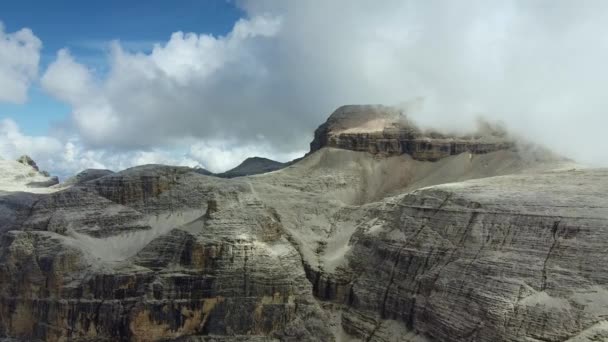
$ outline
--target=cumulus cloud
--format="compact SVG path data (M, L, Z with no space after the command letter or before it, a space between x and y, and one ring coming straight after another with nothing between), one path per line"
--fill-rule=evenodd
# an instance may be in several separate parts
M240 136L244 139L256 137L261 130L251 126L257 112L247 113L245 98L252 97L239 84L256 89L249 81L264 77L266 67L255 57L254 50L258 49L264 40L274 35L280 27L280 18L260 16L248 20L240 19L226 37L214 37L210 35L176 32L165 45L156 44L150 54L132 53L123 50L119 41L112 44L110 58L110 72L102 77L97 77L90 69L79 63L65 50L60 51L56 61L51 64L42 78L42 85L51 94L71 105L73 121L86 142L94 146L115 146L127 148L142 148L169 143L186 137L219 138L225 135ZM225 82L234 82L235 86L232 90ZM226 122L232 122L231 128L227 127Z
M97 74L62 50L45 74L41 83L50 93L72 106L72 117L83 143L94 148L107 147L126 150L154 148L169 144L184 144L188 141L203 141L203 149L188 152L205 156L220 168L223 161L204 153L218 150L204 141L229 142L230 147L242 152L255 143L277 156L306 148L314 129L339 105L350 103L379 103L393 105L416 99L421 104L409 113L423 125L454 129L472 128L477 117L503 121L507 128L583 162L608 163L608 155L599 147L606 145L608 97L603 94L603 87L608 81L608 69L602 67L608 56L608 2L591 0L581 4L568 1L518 1L490 2L478 0L458 1L243 1L239 3L247 15L225 36L176 32L164 44L157 44L149 54L126 51L117 41L111 47L108 73Z
M0 121L0 156L4 156L10 158L15 158L20 155L27 154L34 150L38 154L52 154L61 148L61 143L56 139L43 136L35 137L24 135L21 131L16 122L10 119L4 119Z
M27 100L27 91L32 81L36 79L38 71L38 65L40 57L41 41L34 35L30 29L25 28L13 33L7 33L1 21L0 24L0 102L23 103Z

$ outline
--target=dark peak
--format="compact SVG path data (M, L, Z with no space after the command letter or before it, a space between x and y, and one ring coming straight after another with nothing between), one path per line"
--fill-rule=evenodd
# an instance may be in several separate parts
M284 168L288 164L261 157L249 157L236 167L223 173L217 174L218 177L229 178L251 175L259 174L278 170Z
M32 158L27 155L23 155L16 160L16 161L22 164L30 166L36 170L37 171L39 171L39 169L36 163Z
M241 164L238 165L241 166L256 163L265 163L284 164L267 158L255 156L254 157L250 157L246 158Z

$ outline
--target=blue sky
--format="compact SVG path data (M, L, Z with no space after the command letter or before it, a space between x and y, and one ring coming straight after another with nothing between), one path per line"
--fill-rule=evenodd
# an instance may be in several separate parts
M4 24L6 32L14 32L26 27L32 29L34 33L43 43L39 69L41 74L55 58L58 50L68 48L75 59L101 72L106 69L108 43L113 40L119 40L124 49L134 51L149 52L153 44L166 42L172 33L178 31L204 33L215 35L224 35L229 32L234 24L244 14L232 1L222 0L208 0L204 1L190 0L165 1L161 0L97 1L82 1L68 0L46 1L21 0L0 2L0 21ZM70 112L70 107L46 94L38 84L34 83L29 90L27 105L0 102L0 119L9 118L17 122L24 133L31 135L45 135L51 127L66 120Z

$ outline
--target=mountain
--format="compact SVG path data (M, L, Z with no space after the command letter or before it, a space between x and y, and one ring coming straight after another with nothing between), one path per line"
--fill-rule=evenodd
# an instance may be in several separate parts
M226 178L231 178L252 175L270 172L278 170L284 168L288 164L279 162L265 158L259 157L250 157L245 160L240 164L234 168L223 173L217 174L215 176Z
M448 156L469 152L478 154L511 149L515 148L515 142L509 139L504 131L486 125L484 131L480 131L464 136L443 134L435 131L427 132L421 130L408 119L403 112L395 108L377 105L369 105L363 106L350 105L340 107L330 116L328 120L315 131L315 137L310 146L312 152L325 147L333 147L376 154L393 155L407 154L418 160L435 161Z
M475 133L462 137L419 130L395 109L376 106L344 106L317 130L308 156L274 172L228 179L201 174L190 168L160 165L139 166L46 193L6 192L0 196L0 336L26 340L247 341L600 341L608 339L608 196L608 169L585 169L538 147L511 140L505 132Z

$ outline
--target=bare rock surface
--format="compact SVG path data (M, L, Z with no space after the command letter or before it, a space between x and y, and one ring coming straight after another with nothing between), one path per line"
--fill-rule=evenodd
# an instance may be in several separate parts
M7 171L0 186L9 188L0 194L0 337L20 341L406 341L605 341L608 337L608 196L608 169L583 169L559 158L519 148L501 148L483 153L473 150L437 158L420 158L410 153L373 153L323 145L301 160L274 172L229 179L208 176L186 167L147 165L78 180L43 192L24 186L25 182L44 176L33 172L31 166L0 163ZM378 131L363 114L346 123L334 118L330 126L358 134ZM9 187L18 178L22 185ZM380 127L394 127L382 121Z

